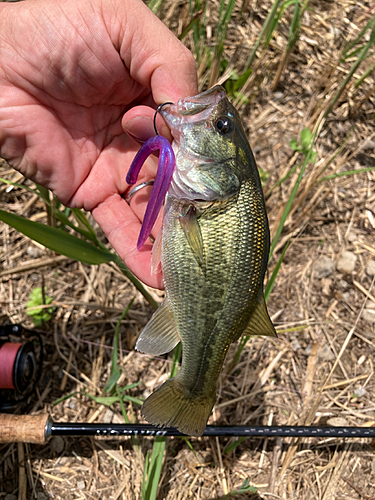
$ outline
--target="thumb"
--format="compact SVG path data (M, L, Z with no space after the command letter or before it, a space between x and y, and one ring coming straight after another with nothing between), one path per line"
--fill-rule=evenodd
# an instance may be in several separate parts
M192 54L141 0L127 0L119 2L118 8L124 9L123 15L116 14L117 20L122 19L126 26L121 25L117 34L120 54L133 79L145 87L151 90L156 105L168 101L176 102L179 98L198 94L196 64Z

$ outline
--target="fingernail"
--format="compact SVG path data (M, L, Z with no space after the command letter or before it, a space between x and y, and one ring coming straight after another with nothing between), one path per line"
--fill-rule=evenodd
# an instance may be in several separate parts
M138 116L130 120L125 126L125 132L139 142L143 143L155 135L152 118L142 116Z

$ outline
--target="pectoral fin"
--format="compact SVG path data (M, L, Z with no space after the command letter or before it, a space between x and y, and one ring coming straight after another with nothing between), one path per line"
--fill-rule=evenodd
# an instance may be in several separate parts
M162 230L161 228L156 238L152 248L151 255L151 275L152 275L160 270L161 270L161 263L162 241Z
M180 215L179 221L187 239L195 257L199 265L201 265L203 261L203 241L200 227L196 216L194 207L190 206L185 215Z
M168 298L166 299L153 315L142 332L136 343L136 349L141 352L152 355L160 355L171 351L177 344L181 340L178 334Z
M275 329L270 319L267 309L263 294L261 294L256 308L250 319L249 323L243 333L243 335L248 336L268 336L277 337Z

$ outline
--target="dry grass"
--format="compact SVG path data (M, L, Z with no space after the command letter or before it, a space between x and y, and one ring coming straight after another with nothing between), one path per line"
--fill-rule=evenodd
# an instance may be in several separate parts
M318 162L309 165L269 269L273 269L285 241L291 241L268 305L279 333L279 340L258 338L249 342L234 370L228 373L237 346L232 346L218 385L218 398L210 423L231 424L302 424L375 425L374 347L375 343L374 323L364 320L364 309L375 309L374 279L365 271L369 261L375 259L375 171L318 182L324 176L375 165L374 78L372 74L357 90L353 84L373 60L368 60L342 95L333 111L321 125L316 147ZM23 412L33 413L49 411L55 421L122 422L120 407L102 407L82 394L83 390L99 396L109 376L114 327L125 306L135 296L134 305L120 328L122 383L143 382L129 394L145 398L167 375L172 358L152 359L133 350L136 337L152 313L142 296L110 265L90 267L54 255L0 223L0 300L2 319L33 326L24 311L31 290L43 282L57 309L53 320L45 327L43 336L47 351L43 377L37 392ZM368 440L248 439L227 454L224 449L235 440L206 438L191 441L193 451L182 439L170 438L167 447L158 499L217 499L239 486L248 477L259 493L240 498L313 500L375 499L375 470L374 443ZM357 36L372 14L370 1L311 1L304 15L300 37L276 89L270 90L288 35L288 14L282 21L268 51L256 59L246 92L252 99L240 108L259 167L269 173L266 191L302 159L289 148L289 140L297 138L304 127L315 128L353 61L338 63L344 42ZM143 437L135 447L130 440L114 441L53 438L46 447L13 444L0 446L0 498L11 499L140 499L144 457L153 444ZM229 27L225 51L230 66L241 72L271 4L249 0L238 6ZM0 207L35 220L47 221L43 204L27 192L0 186ZM267 201L271 230L274 234L298 172L270 194ZM165 3L161 17L174 29L182 31L188 17L185 2ZM353 252L357 258L353 272L341 273L336 265L344 250ZM325 255L336 264L329 275L318 278L315 265ZM214 40L216 3L210 2L206 45ZM5 162L0 165L0 176L16 182L24 182ZM199 68L202 87L210 80L210 71L203 61ZM140 422L139 407L128 407L128 414ZM77 390L77 394L54 406L53 401ZM360 398L355 395L360 386L366 391Z

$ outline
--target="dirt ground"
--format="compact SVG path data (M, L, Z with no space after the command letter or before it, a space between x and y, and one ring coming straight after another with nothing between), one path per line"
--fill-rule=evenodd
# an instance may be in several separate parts
M371 73L357 89L354 84L374 61L373 55L357 70L332 111L322 123L315 147L317 162L309 164L268 270L271 274L287 241L291 242L267 305L277 330L279 339L250 339L233 371L229 369L238 346L232 345L218 383L216 404L209 423L225 424L324 425L375 426L374 342L375 338L375 170L321 180L343 172L375 166L374 77ZM33 328L32 320L26 314L26 304L33 288L44 285L56 308L52 319L40 329L46 350L42 380L27 405L18 405L14 411L35 414L48 412L55 422L123 422L120 405L102 406L84 394L101 395L110 373L114 328L123 310L135 296L134 304L120 327L122 385L141 382L126 394L143 399L168 376L172 355L154 359L133 350L136 339L153 310L114 265L87 266L52 253L0 222L0 322L9 321ZM275 232L300 169L270 192L271 188L304 159L288 145L306 126L313 130L356 58L341 62L339 57L346 42L358 36L374 13L371 1L311 1L303 17L301 35L276 88L272 90L272 82L286 43L292 11L286 12L268 49L256 58L246 95L251 99L239 108L259 167L269 175L264 187L272 236ZM236 439L210 438L191 439L191 445L179 438L168 438L158 499L219 499L248 479L259 492L232 496L251 499L342 500L375 500L375 441L367 439L246 439L231 451L225 449ZM0 499L140 499L144 459L153 442L148 438L113 440L55 437L45 446L21 444L0 445ZM237 4L224 47L229 67L241 71L272 3L250 0ZM45 207L38 197L21 188L0 184L0 208L37 221L47 222ZM185 2L164 3L160 17L178 34L188 14ZM206 45L213 44L218 5L209 1ZM33 186L3 161L0 165L0 177L29 186ZM211 72L204 63L199 66L201 87L208 87ZM126 403L129 417L142 422L137 403ZM159 302L163 292L149 290ZM192 48L191 36L183 41Z

